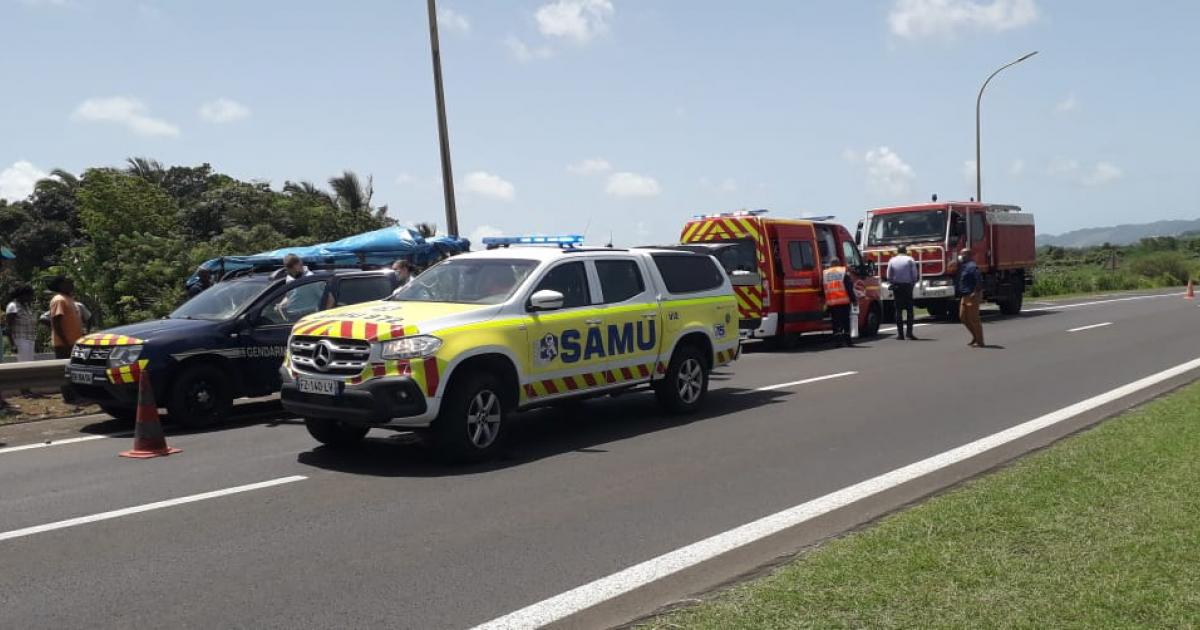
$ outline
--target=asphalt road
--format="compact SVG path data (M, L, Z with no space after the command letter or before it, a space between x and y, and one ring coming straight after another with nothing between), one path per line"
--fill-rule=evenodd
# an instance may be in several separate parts
M1176 295L1114 301L1094 297L1051 309L1031 302L1021 317L984 319L989 349L967 349L968 334L957 324L928 324L918 329L919 341L901 342L884 336L853 349L834 348L818 339L788 353L747 352L732 368L715 376L707 411L686 423L662 416L647 393L594 401L568 413L549 410L528 414L513 424L508 456L494 464L466 469L442 467L410 437L379 434L354 453L319 448L295 419L253 423L203 433L170 435L179 455L143 461L116 458L129 438L103 438L25 450L0 450L0 615L6 628L49 628L154 626L289 628L328 627L461 628L484 622L666 552L1034 418L1200 356L1200 308ZM113 516L115 510L274 480L279 484ZM30 528L93 515L109 516L47 531ZM775 386L843 372L856 373L799 385Z

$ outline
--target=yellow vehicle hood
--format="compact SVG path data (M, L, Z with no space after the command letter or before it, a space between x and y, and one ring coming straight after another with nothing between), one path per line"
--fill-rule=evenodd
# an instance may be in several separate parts
M304 317L294 326L293 335L332 337L373 341L382 341L398 337L430 332L441 327L442 322L467 318L477 321L491 319L497 306L452 303L401 301L376 301L332 309Z

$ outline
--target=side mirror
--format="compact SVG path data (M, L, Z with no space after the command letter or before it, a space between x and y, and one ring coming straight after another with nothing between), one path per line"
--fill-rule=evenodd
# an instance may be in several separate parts
M534 293L530 298L530 310L539 311L545 311L562 309L565 298L563 294L559 292L551 290L542 290Z

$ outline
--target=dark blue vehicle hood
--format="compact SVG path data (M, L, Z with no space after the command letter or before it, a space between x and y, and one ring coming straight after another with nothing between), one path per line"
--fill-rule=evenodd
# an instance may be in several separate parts
M123 335L140 339L147 342L167 342L182 338L192 337L213 333L225 322L221 321L177 319L160 319L131 324L101 331L100 334L112 334Z

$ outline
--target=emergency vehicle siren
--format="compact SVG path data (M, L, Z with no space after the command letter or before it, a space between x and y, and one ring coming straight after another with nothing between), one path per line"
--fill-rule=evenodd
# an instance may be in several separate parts
M119 453L120 457L137 458L149 458L163 456L181 452L181 449L168 447L165 438L158 413L148 370L142 370L140 377L135 429L134 444L131 450Z
M517 236L483 237L482 242L488 250L515 245L552 245L567 249L581 246L585 238L581 235L531 235L529 236Z

